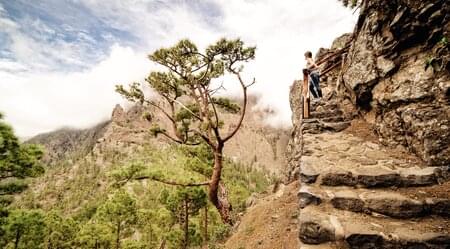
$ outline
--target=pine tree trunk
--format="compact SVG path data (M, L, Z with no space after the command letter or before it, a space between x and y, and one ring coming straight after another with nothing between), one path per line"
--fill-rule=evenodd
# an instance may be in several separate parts
M188 247L189 241L189 212L188 201L186 197L184 201L185 202L184 205L185 211L184 209L185 215L184 213L185 218L184 222L184 234L183 249L187 249Z
M223 165L223 144L219 144L214 153L214 165L213 172L209 186L209 190L208 195L209 199L217 209L220 215L223 222L232 225L232 221L230 215L232 208L231 204L228 199L228 194L226 189L221 183L221 176Z
M17 229L15 238L14 249L17 249L19 244L21 235L20 233L20 229Z
M204 217L204 237L205 245L205 249L208 249L208 205L205 205L204 212L205 212Z
M120 249L120 241L121 225L119 221L117 225L117 229L116 244L116 249Z

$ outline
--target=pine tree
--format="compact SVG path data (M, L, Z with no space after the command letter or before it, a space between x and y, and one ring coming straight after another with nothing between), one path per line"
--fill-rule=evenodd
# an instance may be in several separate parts
M4 228L7 224L8 211L7 206L12 202L14 194L20 193L27 187L26 178L31 177L35 177L43 173L43 167L40 162L43 152L41 148L35 145L27 144L21 144L18 139L14 134L13 129L3 121L3 116L0 112L0 238L5 238L6 232ZM0 248L2 243L2 239L0 239Z
M32 248L43 248L43 244L45 235L44 233L45 229L44 215L42 212L34 210L25 210L19 209L17 210L12 210L9 215L7 219L6 225L4 225L5 235L5 242L6 248L12 248L17 249L21 248L25 249Z
M76 236L76 242L77 248L83 248L104 249L108 249L112 248L113 234L111 227L103 223L93 220L91 220L82 226Z
M187 249L191 245L195 245L194 242L198 242L198 239L193 239L193 235L197 235L197 229L193 229L190 225L189 221L191 217L198 215L200 210L207 205L207 196L203 189L199 187L188 188L186 187L179 187L176 191L170 194L166 192L162 195L161 200L169 211L170 211L175 219L180 225L183 232L183 237L180 244L180 248Z
M39 160L42 158L43 152L41 148L35 145L29 144L21 144L15 135L11 127L2 121L2 116L0 113L0 207L5 206L10 203L12 199L12 195L22 192L27 186L26 182L23 180L29 177L35 177L43 173L43 167Z
M223 165L223 150L225 145L237 132L240 128L246 112L247 104L247 89L254 84L255 80L250 83L245 83L242 77L243 63L253 59L255 54L255 47L246 47L240 39L234 40L221 39L206 49L204 53L200 52L190 40L182 40L172 47L159 49L149 56L151 60L168 70L151 72L145 82L158 94L160 98L150 98L144 95L144 85L137 83L131 84L129 90L120 85L115 90L131 101L153 107L165 117L167 122L156 123L151 131L155 135L162 135L174 142L180 144L196 146L202 143L207 144L214 158L211 168L210 181L200 183L184 184L186 186L208 186L208 197L211 202L218 210L224 222L231 224L230 212L232 208L228 198L228 193L221 180ZM243 99L242 105L223 97L217 95L224 87L215 85L212 81L226 75L232 76L242 89ZM221 112L240 113L239 118L235 124L230 126L230 131L226 132L222 128L225 122L221 118ZM181 185L171 182L166 182L175 185Z
M44 220L46 225L45 248L51 248L68 249L72 248L75 241L75 236L78 231L78 225L72 218L68 217L64 217L56 211L52 211L47 213Z
M136 200L129 194L123 190L118 190L104 205L99 208L98 214L99 220L105 222L109 225L115 236L113 244L115 249L120 249L122 237L129 233L132 227L137 221L137 211Z

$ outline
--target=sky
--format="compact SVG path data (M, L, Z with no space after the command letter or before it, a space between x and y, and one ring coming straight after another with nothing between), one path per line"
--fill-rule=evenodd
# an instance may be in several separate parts
M230 38L240 38L248 45L257 46L256 59L245 66L245 75L247 79L255 77L257 82L249 91L261 97L258 108L270 108L276 114L266 118L270 124L288 126L290 122L289 88L293 81L299 78L304 62L303 53L308 50L316 51L321 47L329 47L336 37L346 32L351 32L358 16L335 0L38 0L0 0L0 110L20 137L27 137L64 127L87 128L109 118L114 105L126 103L114 90L115 85L142 81L155 66L147 59L147 55L161 47L169 47L184 37L192 40L201 49L223 37Z

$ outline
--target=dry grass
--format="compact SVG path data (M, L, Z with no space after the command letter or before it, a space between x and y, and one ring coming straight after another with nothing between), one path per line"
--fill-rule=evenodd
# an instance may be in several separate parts
M259 200L256 205L248 209L242 218L237 230L225 244L225 249L296 249L300 247L300 243L298 239L298 199L296 195L299 186L299 182L294 182L278 192Z

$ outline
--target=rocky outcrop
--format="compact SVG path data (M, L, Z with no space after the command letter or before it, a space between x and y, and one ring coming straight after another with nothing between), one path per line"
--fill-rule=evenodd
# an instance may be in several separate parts
M106 121L99 124L91 128L81 130L77 129L65 128L55 131L38 135L28 140L27 143L40 144L44 146L45 150L44 163L51 165L56 162L61 162L65 160L70 160L74 161L83 157L93 149L98 139L102 138L110 122Z
M342 87L340 94L345 99L350 99L354 107L375 127L381 142L387 145L405 147L419 156L429 164L438 165L448 165L450 161L450 66L448 60L449 56L450 20L450 2L442 0L429 0L425 1L413 0L398 0L394 1L382 0L364 1L361 10L360 17L354 31L352 44L341 72Z

